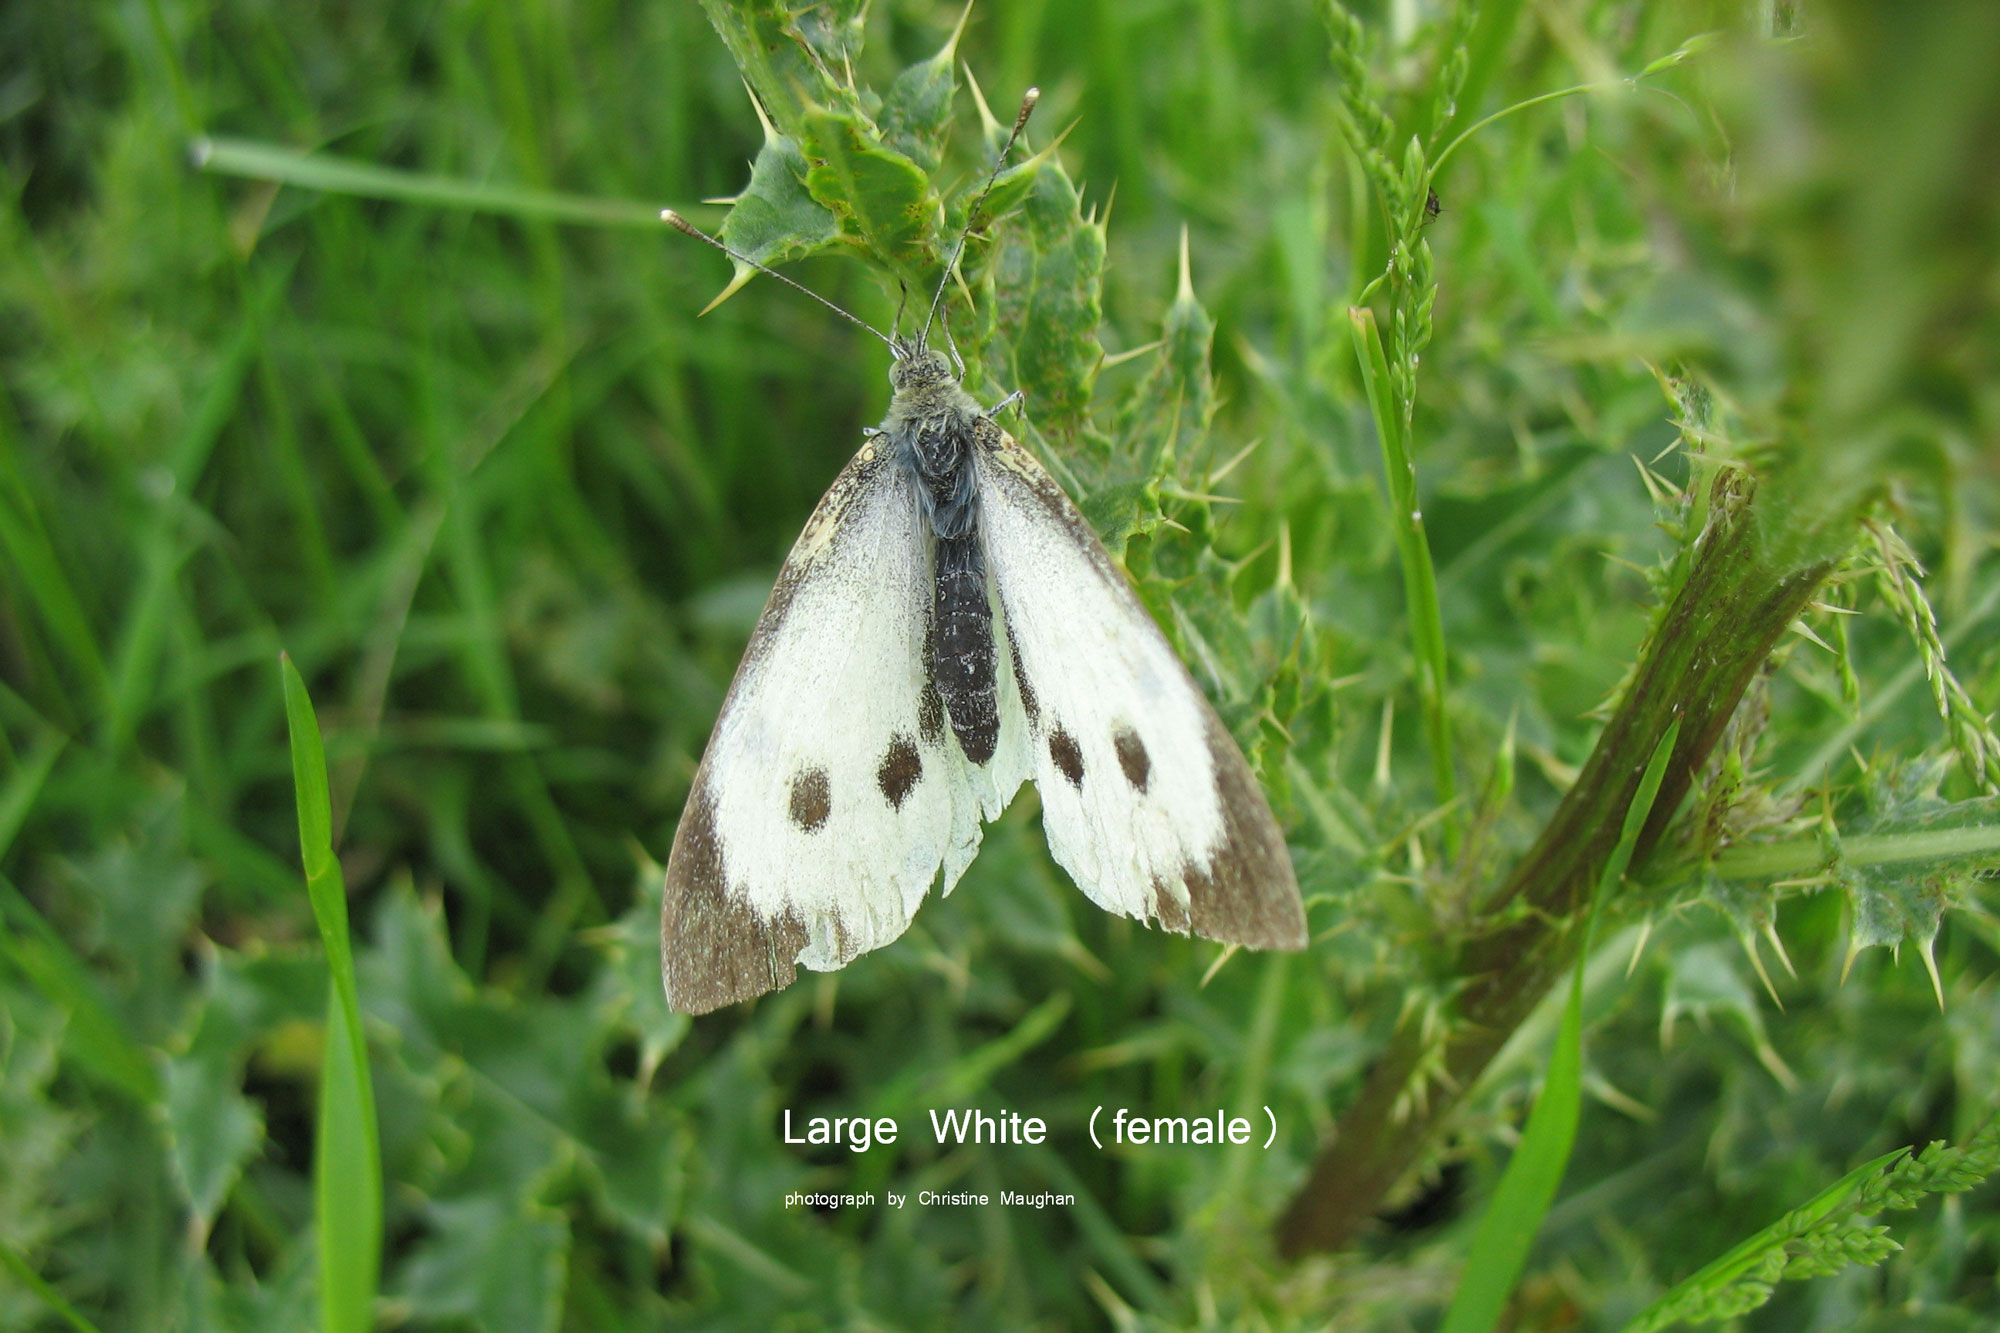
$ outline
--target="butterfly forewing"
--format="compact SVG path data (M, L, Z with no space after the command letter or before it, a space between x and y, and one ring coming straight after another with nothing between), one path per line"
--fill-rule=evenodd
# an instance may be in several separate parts
M800 966L829 971L900 936L942 867L948 891L978 849L982 819L997 816L1026 774L1024 725L1011 678L1005 682L999 749L983 768L966 763L931 686L924 648L931 596L930 543L909 473L872 442L838 476L790 553L727 695L670 853L662 915L662 969L669 1000L678 1011L700 1013L786 985Z

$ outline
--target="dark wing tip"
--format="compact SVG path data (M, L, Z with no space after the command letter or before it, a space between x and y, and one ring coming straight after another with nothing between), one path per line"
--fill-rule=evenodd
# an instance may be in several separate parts
M1287 846L1262 792L1231 737L1211 709L1207 711L1208 742L1215 762L1217 795L1223 813L1224 837L1206 867L1189 865L1184 877L1190 894L1189 924L1196 935L1258 949L1302 950L1308 941L1305 913Z
M728 892L710 798L698 782L678 829L668 863L661 919L661 969L670 1008L695 1016L787 986L796 978L798 955L808 942L804 926L790 912L771 920Z

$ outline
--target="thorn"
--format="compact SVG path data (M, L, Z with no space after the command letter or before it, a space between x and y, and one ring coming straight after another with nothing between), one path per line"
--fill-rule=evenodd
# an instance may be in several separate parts
M739 266L735 270L729 283L705 306L697 313L697 319L710 313L747 285L754 275L755 270Z
M1179 268L1179 284L1176 297L1177 304L1183 301L1193 303L1195 299L1192 286L1189 244L1189 231L1187 225L1183 223L1180 237Z
M1279 527L1278 568L1275 582L1275 586L1282 588L1290 587L1292 583L1292 550L1288 519L1281 518Z
M1922 959L1932 984L1940 1012L1944 1013L1945 1005L1939 972L1934 957L1935 933L1929 939L1923 942L1921 949Z
M1843 987L1847 981L1852 965L1864 946L1859 942L1858 938L1850 932L1850 942L1843 963L1840 976L1840 983Z
M1654 926L1654 920L1650 914L1640 924L1639 932L1625 975L1628 980L1633 976Z
M950 37L944 46L932 59L949 64L955 59L955 51L967 27L975 0L967 0L967 4L961 14Z
M1198 989L1204 989L1223 967L1238 951L1238 945L1230 943L1225 944L1221 952L1206 971L1198 984Z
M764 138L767 143L775 141L781 137L767 114L755 92L745 80L743 85L763 132Z
M1780 937L1776 931L1774 922L1768 919L1763 924L1763 934L1786 970L1793 980L1797 980L1798 975L1783 945Z
M1796 1091L1799 1082L1797 1076L1789 1068L1769 1041L1760 1037L1755 1043L1754 1048L1757 1058L1787 1092Z
M1113 355L1106 355L1100 363L1100 370L1109 369L1155 351L1163 346L1163 339L1154 341Z
M1262 438L1253 440L1209 475L1208 484L1212 485L1222 480L1262 444Z
M1777 993L1756 946L1756 938L1747 931L1739 931L1737 935L1739 942L1752 964L1767 993L1781 1012L1785 1009L1783 1003Z
M1069 135L1081 122L1081 117L1071 122L1043 149L1033 154L1022 162L1021 168L1039 164L1052 158ZM1106 215L1108 221L1109 202L1107 200ZM1037 89L1030 89L1031 93L1038 93ZM1024 107L1032 105L1024 102Z
M962 68L982 123L982 137L990 137L999 132L1002 127L992 113L969 63Z
M1658 1112L1625 1093L1600 1075L1593 1074L1587 1078L1586 1083L1592 1094L1605 1104L1642 1123L1652 1124L1658 1121Z
M1384 699L1372 785L1379 791L1388 791L1392 784L1390 758L1393 735L1394 705L1393 695Z
M1652 502L1656 505L1663 505L1672 497L1662 481L1646 462L1633 455L1632 459Z

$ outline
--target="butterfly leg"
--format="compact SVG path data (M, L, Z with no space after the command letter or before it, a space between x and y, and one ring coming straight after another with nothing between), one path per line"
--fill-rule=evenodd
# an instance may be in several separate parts
M1005 409L1019 401L1023 396L1023 391L1018 389L1008 395L984 414L989 419L997 418Z

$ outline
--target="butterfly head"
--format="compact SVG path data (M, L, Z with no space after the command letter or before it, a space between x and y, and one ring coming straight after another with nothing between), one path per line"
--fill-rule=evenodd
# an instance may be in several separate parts
M958 378L944 354L905 341L899 345L889 371L892 390L898 395L918 393L938 385L956 383Z

